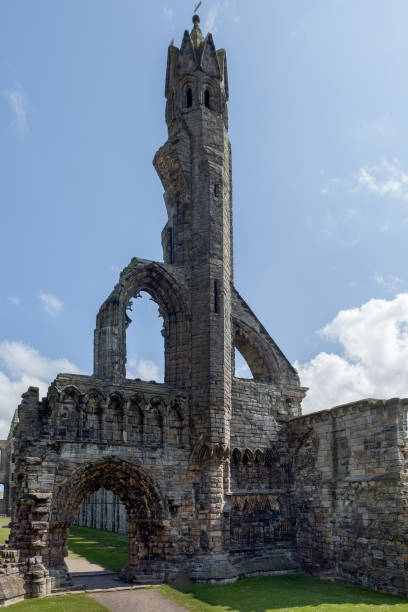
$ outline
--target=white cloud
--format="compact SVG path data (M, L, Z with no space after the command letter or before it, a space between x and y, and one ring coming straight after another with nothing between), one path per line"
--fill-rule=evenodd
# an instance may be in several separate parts
M239 351L235 347L235 376L241 378L252 378L252 374L250 369L245 359Z
M304 413L330 408L334 406L367 397L384 398L408 396L408 293L398 294L393 300L372 299L360 307L342 311L327 325L319 332L322 337L339 343L344 351L342 356L332 353L322 352L305 364L295 364L301 378L302 384L310 388L303 405Z
M20 305L21 302L19 297L17 296L10 296L9 298L8 296L8 301L13 304L16 305Z
M172 8L163 7L163 13L167 19L172 20L174 13Z
M209 10L206 18L204 24L204 30L212 33L216 33L217 29L217 22L221 14L226 11L229 10L233 23L237 24L239 22L240 18L236 11L236 2L234 2L232 7L230 0L216 0L213 5Z
M40 387L40 397L45 396L47 392L47 388L52 379L60 372L80 373L79 368L65 358L51 359L41 356L39 351L21 342L1 341L0 346L0 438L7 438L10 422L14 412L21 400L21 395L31 386Z
M388 292L392 293L396 291L399 285L403 282L401 278L393 275L385 275L375 274L374 279L377 284Z
M207 31L214 33L216 32L216 20L218 12L218 7L211 7L209 11L204 25L204 29Z
M241 378L252 378L252 374L248 365L244 364L242 365L236 366L235 371L235 376Z
M115 273L120 273L121 271L120 267L116 265L112 264L109 266L109 270Z
M44 309L48 314L52 316L56 316L60 312L63 310L63 304L55 295L47 293L40 293L39 297L43 305Z
M361 167L356 176L356 184L354 191L365 191L381 198L385 197L403 200L408 200L408 173L402 169L399 159L395 157L391 162L384 160L377 166Z
M8 89L3 92L13 113L14 117L13 125L18 132L22 134L26 133L28 130L28 120L27 116L28 110L28 104L27 99L25 95L21 90L15 89Z
M158 382L162 382L162 378L160 374L160 368L153 360L130 358L132 359L128 359L127 364L126 374L127 378L138 378L149 381L154 380Z

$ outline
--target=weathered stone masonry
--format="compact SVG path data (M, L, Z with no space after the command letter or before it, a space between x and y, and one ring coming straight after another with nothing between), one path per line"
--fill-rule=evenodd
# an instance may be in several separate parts
M293 472L292 491L297 523L297 540L301 563L307 572L326 574L369 587L408 594L408 556L407 481L408 455L407 432L408 400L391 399L387 401L365 400L297 418L290 422L293 457Z
M133 581L169 581L181 577L204 581L232 580L240 576L271 572L305 571L332 576L396 592L407 593L407 403L403 400L377 401L371 400L303 417L300 406L305 393L296 372L234 287L232 257L231 152L227 129L228 79L225 50L216 50L210 33L204 39L196 15L192 32L185 32L181 47L169 46L165 94L169 138L157 153L153 161L163 185L168 221L162 233L164 263L134 258L122 272L119 281L98 312L94 338L94 375L59 374L41 401L36 388L29 388L16 412L9 443L12 448L12 527L9 541L0 555L0 604L43 595L70 581L65 562L68 528L75 521L82 503L100 489L114 493L127 511L129 554L122 576ZM130 322L130 301L146 290L157 303L162 316L165 351L165 384L126 379L126 329ZM234 348L244 355L253 375L252 381L234 378Z

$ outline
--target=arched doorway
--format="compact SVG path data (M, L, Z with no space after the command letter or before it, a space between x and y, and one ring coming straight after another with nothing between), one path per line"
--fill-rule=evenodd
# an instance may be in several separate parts
M68 530L75 520L83 500L101 488L111 491L118 497L126 508L128 520L128 563L122 570L122 576L128 580L143 580L143 576L159 574L160 565L156 560L164 558L163 553L168 537L164 524L164 504L157 486L141 467L122 459L110 457L99 461L87 463L73 472L55 487L51 508L48 535L43 556L44 563L59 584L69 579L65 558L67 554Z

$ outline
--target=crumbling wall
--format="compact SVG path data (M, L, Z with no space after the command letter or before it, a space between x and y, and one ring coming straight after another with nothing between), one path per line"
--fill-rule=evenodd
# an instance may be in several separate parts
M296 516L297 545L303 568L308 572L331 576L368 587L398 593L408 594L407 564L408 554L407 457L407 416L408 400L391 399L387 400L364 400L316 413L293 419L290 424L292 436L293 466L292 491Z

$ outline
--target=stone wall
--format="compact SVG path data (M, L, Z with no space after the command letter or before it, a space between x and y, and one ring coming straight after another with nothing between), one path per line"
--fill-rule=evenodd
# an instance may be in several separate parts
M368 587L398 593L408 594L407 570L408 566L407 433L407 416L408 400L391 399L387 401L377 400L365 400L297 418L291 421L292 443L294 452L292 490L296 514L297 543L302 565L306 571L331 576Z
M127 534L127 512L125 507L118 497L108 490L101 488L84 500L79 510L75 524L81 526L90 527L125 534Z
M287 436L288 422L292 413L285 394L280 385L236 378L233 382L232 390L231 451L229 471L229 490L224 511L224 542L230 553L230 561L240 568L241 575L264 573L272 571L295 571L299 566L295 538L295 523L289 496L288 451L288 440Z

